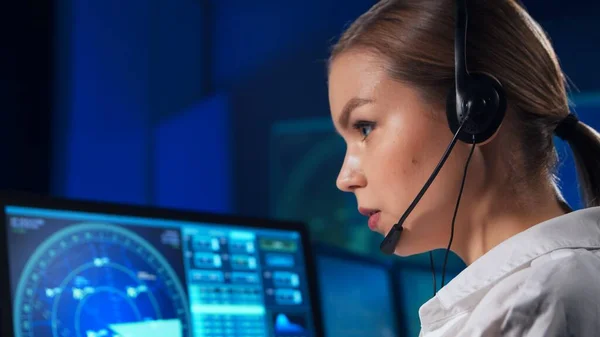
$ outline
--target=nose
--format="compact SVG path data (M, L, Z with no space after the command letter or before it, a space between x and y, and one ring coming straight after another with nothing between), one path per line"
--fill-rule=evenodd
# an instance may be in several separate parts
M358 188L365 187L367 183L366 177L360 168L360 161L356 158L352 156L346 156L346 157L337 178L336 183L337 188L345 192L354 192Z

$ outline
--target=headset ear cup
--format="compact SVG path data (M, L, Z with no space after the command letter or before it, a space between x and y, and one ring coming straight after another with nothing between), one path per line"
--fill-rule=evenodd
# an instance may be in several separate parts
M473 143L473 136L477 144L485 142L495 135L502 123L506 112L506 96L503 88L499 81L489 75L478 73L471 73L465 84L465 91L464 102L479 102L485 99L486 105L484 106L478 105L471 113L468 121L466 122L458 136L458 139L469 144ZM452 133L455 134L459 127L463 117L461 111L456 112L456 88L453 86L448 95L447 99L446 110L449 127Z

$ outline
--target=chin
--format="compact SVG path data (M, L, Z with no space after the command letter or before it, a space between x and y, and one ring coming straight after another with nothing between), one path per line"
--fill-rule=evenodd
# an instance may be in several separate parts
M423 253L429 251L424 243L420 241L413 235L414 233L410 229L404 228L402 235L395 249L394 254L401 257L407 257Z
M394 255L401 257L409 257L421 253L413 249L410 249L410 247L402 246L399 244L394 253Z

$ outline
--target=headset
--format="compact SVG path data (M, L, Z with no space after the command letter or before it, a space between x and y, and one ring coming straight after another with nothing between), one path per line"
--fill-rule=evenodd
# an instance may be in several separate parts
M444 284L445 268L454 233L454 225L466 177L467 170L475 145L483 144L496 134L502 124L506 111L506 95L500 82L490 75L481 73L470 73L467 66L466 43L467 34L468 16L466 0L456 0L456 6L454 50L455 54L455 82L447 96L446 113L449 127L454 136L442 157L424 186L399 220L391 229L380 244L380 250L385 254L389 255L394 252L399 241L403 230L403 224L431 184L444 164L454 146L458 140L472 145L465 167L463 178L452 221L452 231L445 258L442 277L442 288ZM435 271L433 269L433 258L430 251L430 258L434 280L434 296L436 293Z

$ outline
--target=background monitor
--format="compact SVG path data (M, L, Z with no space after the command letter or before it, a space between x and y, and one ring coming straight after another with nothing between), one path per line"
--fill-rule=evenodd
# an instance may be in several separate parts
M325 336L332 337L342 336L347 337L393 337L400 336L397 319L396 296L389 264L349 253L331 247L317 246L316 257L321 295L321 303Z
M197 337L320 336L318 302L307 234L303 226L297 223L242 219L222 216L41 198L5 197L2 202L1 241L4 270L1 308L12 308L3 312L3 336L27 337L66 336L106 337L117 336L141 336Z
M421 328L419 316L419 310L421 306L433 297L433 278L430 266L426 266L418 264L406 263L401 260L395 264L393 273L396 285L397 304L403 309L398 314L398 319L401 323L403 327L403 332L402 336L418 336ZM436 273L437 291L441 286L441 269L443 258L443 250L436 250L433 255L436 262ZM464 269L460 264L458 260L446 270L445 283L446 285Z

